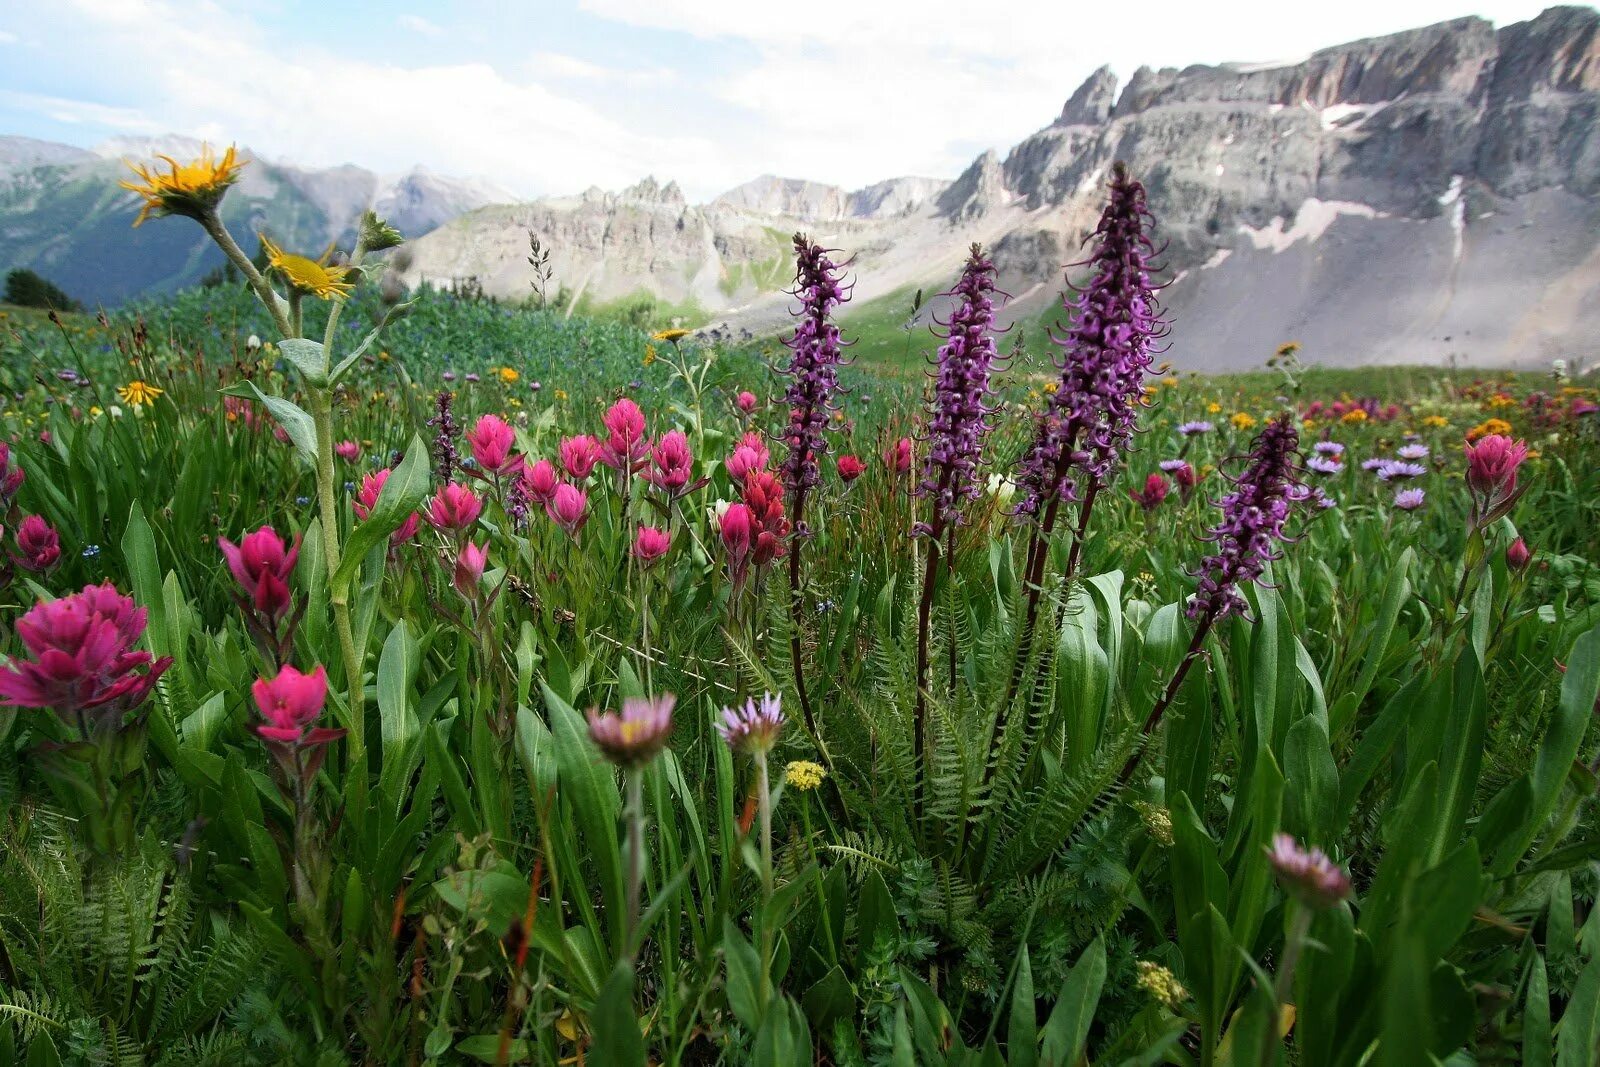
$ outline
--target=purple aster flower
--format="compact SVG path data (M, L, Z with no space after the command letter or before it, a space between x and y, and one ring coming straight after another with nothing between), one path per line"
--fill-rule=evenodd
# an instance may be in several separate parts
M982 488L976 475L984 437L988 430L990 374L998 354L992 334L994 323L995 266L974 242L960 281L948 294L958 301L948 324L945 344L939 349L928 432L928 446L918 493L932 498L930 523L919 524L919 531L937 536L949 523L961 523L961 502L978 496Z
M723 708L721 722L717 724L717 731L731 748L752 752L769 752L775 746L785 722L779 696L765 692L758 702L755 698L749 699L742 708Z
M1398 460L1390 460L1377 467L1376 472L1379 479L1386 481L1424 476L1427 472L1427 468L1419 464Z
M447 383L454 382L457 376L453 371L447 370L442 373L442 380Z
M1345 445L1338 442L1325 440L1316 442L1313 446L1313 451L1318 455L1338 457L1345 452Z
M1431 454L1428 445L1413 442L1402 446L1396 451L1399 458L1410 461L1418 461L1426 458Z
M1337 507L1337 499L1324 491L1321 487L1313 487L1308 499L1312 506L1320 510L1328 510Z
M1334 906L1351 894L1350 878L1320 849L1302 847L1289 834L1276 833L1267 854L1281 887L1311 908L1323 909Z
M1306 462L1306 467L1311 470L1324 475L1332 475L1340 473L1344 469L1342 463L1338 460L1322 454L1311 456Z
M842 361L842 347L838 327L829 320L835 308L849 299L850 287L843 284L843 269L829 258L828 251L799 233L793 238L797 261L794 295L802 302L794 335L784 342L793 354L785 371L791 382L783 398L790 408L789 425L784 437L789 451L780 469L795 523L803 520L802 509L806 492L820 481L818 458L826 449L824 434L830 414L835 410L834 397L837 390L837 369Z
M1187 612L1193 618L1213 620L1244 611L1247 605L1237 587L1258 578L1268 562L1282 556L1276 545L1284 539L1284 528L1293 501L1310 495L1298 481L1298 436L1288 413L1272 419L1254 441L1245 469L1234 481L1234 490L1218 502L1224 516L1205 538L1215 544L1215 552L1205 556L1194 573L1198 580L1197 589Z
M1150 278L1148 260L1155 252L1146 231L1152 224L1142 184L1132 179L1124 163L1114 164L1109 200L1094 235L1099 241L1089 262L1094 272L1088 284L1067 306L1072 322L1064 336L1051 338L1065 350L1059 385L1037 427L1034 440L1021 462L1017 480L1024 493L1016 513L1044 518L1052 501L1079 498L1075 469L1088 476L1090 483L1103 484L1131 439L1136 413L1142 405L1145 376L1152 362L1152 343L1164 334L1165 326Z
M1408 512L1416 510L1423 506L1425 499L1425 490L1421 488L1410 488L1397 491L1393 500L1393 505L1396 509Z
M649 763L665 747L672 728L672 712L676 698L669 694L653 699L632 698L624 700L621 713L599 713L592 708L587 714L590 737L608 760L622 767L638 767Z
M1361 466L1363 470L1371 472L1378 470L1386 464L1394 461L1388 457L1372 457L1362 462Z
M465 381L469 383L476 383L481 380L479 375L474 372L470 372L465 375Z
M1204 420L1196 420L1180 424L1177 428L1177 432L1184 437L1188 437L1213 432L1214 426L1212 422Z
M1189 465L1184 459L1169 459L1159 462L1159 468L1163 471L1169 473L1175 472Z

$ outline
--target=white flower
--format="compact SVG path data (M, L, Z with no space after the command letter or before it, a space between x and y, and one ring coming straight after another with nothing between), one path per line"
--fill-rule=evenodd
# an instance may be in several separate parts
M247 351L254 353L260 350L262 346L262 342L258 335L250 334L246 342Z

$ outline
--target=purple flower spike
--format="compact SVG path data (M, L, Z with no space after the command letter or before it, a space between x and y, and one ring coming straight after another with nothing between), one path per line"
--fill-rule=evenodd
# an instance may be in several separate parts
M1133 435L1135 416L1143 401L1144 378L1152 362L1151 346L1166 330L1147 265L1155 250L1145 231L1154 223L1146 207L1144 187L1130 176L1124 163L1114 164L1109 200L1094 236L1099 242L1090 260L1094 273L1088 284L1067 306L1073 322L1065 335L1051 338L1066 351L1059 385L1039 423L1033 443L1023 457L1017 479L1023 494L1016 513L1036 517L1044 514L1051 499L1077 499L1079 489L1074 469L1103 484Z
M775 745L785 722L779 696L766 692L759 701L751 697L742 708L723 708L721 722L717 724L718 732L730 747L750 752L769 752Z
M997 352L992 333L994 322L995 265L974 242L960 282L949 294L958 300L948 326L946 343L938 351L934 395L929 425L928 447L918 494L932 497L932 522L919 525L919 532L936 534L952 523L961 523L961 503L979 495L982 487L976 475L991 409L986 402L991 390L990 379Z
M793 354L785 372L791 381L783 399L790 409L789 426L783 437L789 449L780 471L796 522L800 521L804 494L821 480L817 458L825 452L825 432L830 414L835 410L834 397L837 390L837 369L842 361L842 347L838 327L829 320L834 309L849 299L850 287L843 283L843 268L831 260L828 251L799 233L793 238L798 263L794 293L802 305L794 335L785 342Z
M1244 471L1234 481L1234 491L1218 501L1224 516L1205 538L1215 543L1216 550L1204 558L1194 573L1198 579L1197 589L1187 611L1191 618L1215 620L1245 610L1247 605L1237 587L1257 579L1268 562L1282 555L1275 545L1284 539L1284 528L1292 503L1309 495L1298 479L1298 435L1289 414L1272 419L1255 440Z

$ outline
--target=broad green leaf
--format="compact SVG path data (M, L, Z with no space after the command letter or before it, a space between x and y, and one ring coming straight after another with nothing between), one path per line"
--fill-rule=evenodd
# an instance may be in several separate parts
M222 391L222 395L255 399L264 405L276 421L288 435L299 456L309 467L316 468L318 454L314 419L311 415L288 399L263 393L253 382L247 380Z
M1067 1067L1078 1062L1085 1050L1085 1045L1104 985L1107 963L1103 940L1097 937L1084 951L1068 974L1058 998L1043 1029L1039 1063L1044 1067Z
M284 338L276 344L283 357L298 370L308 386L321 389L328 384L328 357L321 342L305 338Z
M633 1000L634 975L631 966L620 962L612 971L601 990L589 1018L589 1029L593 1038L592 1057L597 1064L614 1064L618 1067L642 1067L646 1062L646 1053Z
M366 519L356 523L343 547L343 554L333 582L333 595L336 602L345 596L368 551L384 543L421 505L427 494L430 478L428 452L420 437L413 435L401 463L390 474Z

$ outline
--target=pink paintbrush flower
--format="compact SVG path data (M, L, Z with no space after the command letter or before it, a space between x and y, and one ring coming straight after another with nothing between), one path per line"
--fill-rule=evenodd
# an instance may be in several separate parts
M16 533L16 538L19 554L13 557L19 566L34 573L47 573L58 564L61 554L59 534L42 516L30 515L23 520Z
M559 447L560 460L569 478L576 482L582 482L588 478L600 457L600 446L596 439L588 435L576 435L562 440Z
M325 668L319 664L311 674L304 674L292 665L285 665L273 679L259 678L252 686L252 696L266 724L256 728L259 735L272 741L288 745L322 745L343 735L343 729L307 729L322 713L327 696L328 686Z
M666 554L670 546L670 534L657 528L640 525L633 547L633 555L647 567L659 560Z
M471 490L457 483L448 483L440 488L430 502L427 514L428 523L439 531L449 533L462 533L475 523L482 511L482 503Z
M488 474L506 474L516 467L516 461L511 452L514 445L515 435L512 427L496 414L485 414L479 418L475 424L466 434L474 459L482 471Z
M563 483L556 488L551 500L545 505L548 516L571 537L575 537L587 520L587 496L585 492L568 483Z
M300 538L297 533L291 545L286 545L282 537L269 525L244 536L237 545L225 538L219 538L218 543L231 573L250 600L253 607L276 623L287 612L292 602L289 580L297 562Z

